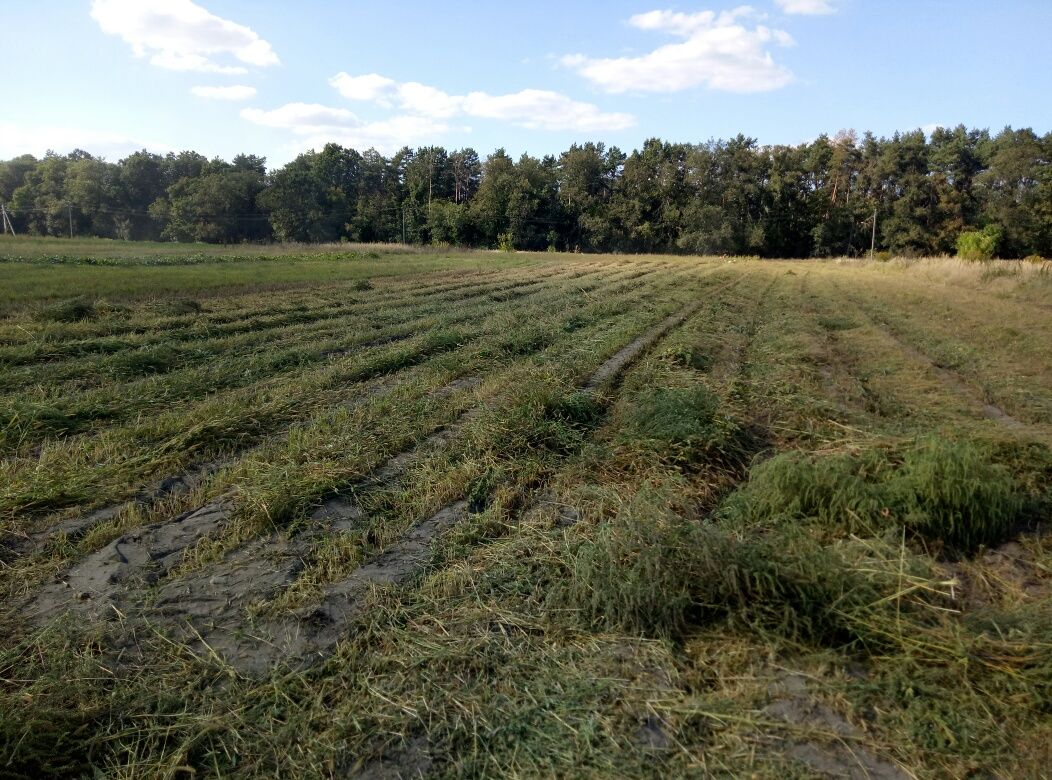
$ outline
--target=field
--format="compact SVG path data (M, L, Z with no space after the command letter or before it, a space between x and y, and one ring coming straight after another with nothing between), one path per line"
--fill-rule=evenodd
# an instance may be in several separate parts
M0 244L0 777L547 777L551 776L1042 777L1052 763L1052 307L1050 265L924 260L879 263L399 250L364 246L211 249L126 243L19 240Z

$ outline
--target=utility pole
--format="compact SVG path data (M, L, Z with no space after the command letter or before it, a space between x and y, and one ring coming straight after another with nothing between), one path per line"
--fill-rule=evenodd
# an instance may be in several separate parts
M873 220L871 239L871 245L870 258L871 262L874 258L875 248L875 241L877 222L877 209L874 209Z
M73 236L72 209L70 204L67 201L68 217L69 228L70 240Z
M431 220L431 211L433 188L434 153L434 147L432 146L429 150L429 173L428 208L428 219Z
M402 244L405 245L406 243L406 232L405 209L403 205L402 214Z
M9 229L13 237L16 236L14 228L4 204L0 204L0 216L2 216L3 226L3 233L5 236Z

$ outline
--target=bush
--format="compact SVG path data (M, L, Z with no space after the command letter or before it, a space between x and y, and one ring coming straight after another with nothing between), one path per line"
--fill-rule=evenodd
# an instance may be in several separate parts
M961 234L958 238L956 244L958 257L967 260L988 260L994 257L1002 237L1002 231L1000 227L995 225L990 225L979 231L968 231Z
M499 234L498 239L498 250L505 252L515 252L514 238L513 234L509 232Z

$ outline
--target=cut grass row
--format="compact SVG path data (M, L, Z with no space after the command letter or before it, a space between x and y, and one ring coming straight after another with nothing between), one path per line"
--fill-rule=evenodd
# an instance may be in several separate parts
M206 566L228 548L274 527L291 532L321 494L355 484L377 464L454 420L462 421L446 447L419 452L397 483L360 493L370 511L351 535L316 546L297 585L266 608L277 614L296 610L440 505L468 495L476 511L443 537L425 571L407 585L375 589L345 631L333 658L319 666L252 679L237 676L221 660L149 632L136 638L148 661L114 670L93 634L40 634L0 656L2 725L26 767L62 766L123 776L177 777L189 768L204 776L336 775L384 770L449 776L810 776L820 771L847 774L880 762L922 776L1040 776L1047 765L1048 696L1052 672L1052 632L1046 611L1052 551L1041 539L1018 542L1044 598L1011 586L976 613L948 585L954 561L940 555L958 509L992 528L1048 487L1052 457L1025 435L977 417L865 314L843 289L859 282L852 269L807 274L798 266L744 263L714 271L649 279L644 292L610 301L613 312L518 358L464 365L482 344L438 356L398 376L408 382L345 413L326 400L285 439L266 443L192 497L196 501L240 485L238 532L192 552L186 567ZM620 385L586 405L574 390L601 359L681 302L698 294L706 305L629 370ZM55 557L70 561L119 531L115 526ZM992 584L1002 572L977 557L965 562L976 578ZM434 393L456 376L484 377L476 389ZM559 330L570 318L536 313L536 331ZM888 296L888 317L898 316L898 299ZM123 518L131 526L166 514ZM532 332L513 340L536 345Z
M326 340L314 325L290 335L285 343L279 334L271 334L269 341L252 344L242 360L236 351L226 360L216 360L123 384L111 382L77 395L52 384L38 386L38 397L24 393L9 399L4 419L4 440L8 448L32 446L44 436L59 433L67 435L136 416L160 404L168 408L174 403L193 400L204 395L251 385L278 375L302 371L312 365L340 360L342 356L360 349L366 361L396 349L391 343L405 341L411 344L415 334L433 332L481 320L495 309L493 299L483 294L455 305L440 301L421 310L410 307L384 316L392 324L365 332L354 323L338 324L332 329L340 333L346 328L352 335ZM524 283L520 303L531 297L562 294L562 281L557 279L540 282ZM579 285L584 292L607 283L601 275L594 280ZM440 313L427 316L429 307ZM623 278L615 274L610 281Z
M188 457L205 458L230 447L231 442L220 439L223 430L234 430L240 447L273 434L276 424L332 417L330 410L345 405L356 395L329 373L325 380L307 384L315 395L282 396L269 411L263 404L224 404L222 408L239 419L220 418L207 425L181 431L177 443L167 442L147 458L125 456L129 443L97 437L93 449L79 453L45 450L41 456L48 468L23 470L21 479L13 473L8 496L18 496L19 508L11 508L12 516L24 516L29 501L43 502L44 507L67 501L78 503L90 494L96 502L126 495L132 485L141 484L144 466L156 474L159 462L171 470ZM552 349L559 349L559 342L586 340L591 329L605 327L605 321L642 300L655 297L676 284L675 276L663 285L609 299L583 310L571 305L574 318L589 323L566 334L563 312L548 310L548 303L527 314L545 323L521 344L507 342L508 316L495 317L496 326L488 339L468 346L437 360L436 367L445 381L469 373L479 373L510 358L523 357L554 339ZM398 394L369 400L349 413L364 413L371 405L386 409L388 403L404 404L417 402L436 385L433 374L421 384L405 383L411 398ZM351 435L359 438L370 447L370 428L345 422ZM259 452L245 457L266 462L273 456ZM84 457L97 465L92 472L83 468ZM172 426L177 430L182 418L175 414ZM90 481L78 486L77 478L87 476ZM143 430L132 431L141 442ZM450 377L450 366L456 372Z

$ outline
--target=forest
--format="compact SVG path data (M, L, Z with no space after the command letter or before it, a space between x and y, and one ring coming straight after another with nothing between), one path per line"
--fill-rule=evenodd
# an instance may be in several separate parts
M1008 258L1052 255L1052 134L1008 128L997 133L960 127L898 133L888 138L846 131L797 145L764 145L744 136L701 143L671 143L654 138L630 153L602 143L575 144L560 155L512 157L501 148L484 159L473 149L405 148L388 158L375 150L360 152L334 144L302 154L280 169L267 170L265 157L239 154L229 162L188 151L160 155L141 150L113 163L79 150L66 155L22 156L0 163L0 198L18 234L215 243L270 242L393 242L527 250L808 257L857 256L872 249L902 256L953 254L963 245L979 247L979 254Z

